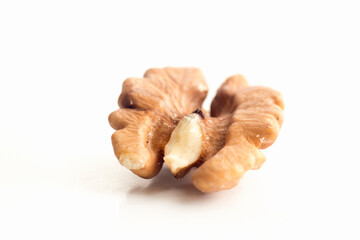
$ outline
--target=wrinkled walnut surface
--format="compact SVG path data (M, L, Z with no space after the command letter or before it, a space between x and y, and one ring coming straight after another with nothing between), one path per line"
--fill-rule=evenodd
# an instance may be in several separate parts
M162 167L165 147L171 156L165 156L165 160L174 175L181 178L185 174L193 167L199 167L192 177L194 186L203 192L211 193L236 186L243 175L247 170L260 168L266 158L260 150L269 147L277 138L283 119L283 112L284 104L280 93L270 88L257 86L249 87L244 77L240 75L236 75L227 79L221 86L212 102L210 114L200 108L208 90L207 85L200 70L193 68L165 68L163 69L151 69L146 72L143 78L129 78L124 81L122 92L118 101L120 109L110 114L109 119L110 125L117 131L113 134L112 139L115 154L121 164L139 176L145 178L155 177ZM182 158L188 158L192 151L197 154L190 164L180 165L176 163ZM172 150L178 143L185 146L184 152L178 150ZM196 129L196 137L201 140L194 140L192 133ZM180 121L186 123L176 128Z
M236 75L227 79L219 89L211 105L211 116L205 118L203 122L203 128L206 135L203 154L200 158L203 163L193 176L193 184L200 190L204 192L214 192L236 186L243 175L247 170L260 168L266 158L259 149L264 149L273 144L277 137L283 120L283 110L284 106L281 95L276 91L269 88L255 86L250 88L242 75Z
M128 168L140 177L147 178L151 178L158 174L163 164L163 158L164 146L168 141L171 133L175 127L178 121L195 110L200 107L207 94L208 87L200 70L193 68L166 68L162 69L150 69L145 73L143 78L129 78L124 81L121 94L118 101L120 109L110 114L109 119L109 123L117 131L111 136L115 154L121 164Z

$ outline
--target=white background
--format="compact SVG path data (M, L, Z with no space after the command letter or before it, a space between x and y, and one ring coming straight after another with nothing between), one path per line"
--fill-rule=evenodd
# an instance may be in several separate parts
M359 203L360 163L359 150L360 12L358 1L162 1L0 1L0 239L206 239L322 239L328 237L339 239L359 239L360 208ZM247 173L236 188L211 195L201 194L192 187L190 177L177 182L165 168L154 180L140 179L118 164L112 149L110 137L113 132L107 121L108 114L117 108L117 102L123 79L133 76L140 77L147 68L167 66L193 66L201 68L211 88L205 104L207 108L218 87L225 78L236 73L244 73L250 84L270 86L282 92L286 104L285 121L277 142L265 152L268 160L260 170Z

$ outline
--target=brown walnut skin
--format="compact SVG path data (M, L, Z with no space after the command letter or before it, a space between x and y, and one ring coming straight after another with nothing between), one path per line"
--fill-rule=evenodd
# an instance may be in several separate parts
M168 141L172 132L178 121L200 107L207 94L208 88L203 76L200 70L195 68L166 68L162 69L150 69L145 73L143 78L129 78L124 81L121 94L118 101L120 109L110 114L109 119L109 123L116 131L112 136L112 142L114 150L116 156L123 165L130 166L130 170L140 177L149 178L156 176L162 167L164 147Z
M283 114L284 104L280 93L272 89L264 87L249 87L244 77L240 75L236 75L227 79L220 88L211 105L211 116L206 116L202 123L203 129L205 134L203 148L199 161L203 164L197 169L192 177L193 185L201 191L206 193L210 193L232 188L237 185L242 176L247 170L260 168L266 158L259 149L264 149L273 144L277 137L283 121Z
M179 121L191 114L195 128L188 128L185 139L182 130L178 130L173 145L166 146L182 146L176 141L196 141L191 145L185 145L188 153L192 146L196 146L196 152L195 157L185 158L181 147L179 154L171 158L165 158L171 166L173 159L178 159L173 164L180 164L172 170L175 177L180 178L189 171L191 167L198 167L192 178L194 186L202 192L209 193L231 188L237 185L244 173L249 170L260 168L266 158L260 150L269 147L276 139L283 121L283 113L284 105L280 92L264 87L249 87L244 77L236 75L227 79L219 89L212 103L210 114L200 109L201 105L207 94L207 86L200 70L193 68L166 68L164 69L151 69L147 71L142 79L136 78L128 78L123 85L123 90L118 101L120 109L110 114L109 119L110 125L117 131L113 134L112 139L115 154L120 163L141 177L146 178L154 177L161 169L163 162L164 148ZM196 128L197 135L191 135Z

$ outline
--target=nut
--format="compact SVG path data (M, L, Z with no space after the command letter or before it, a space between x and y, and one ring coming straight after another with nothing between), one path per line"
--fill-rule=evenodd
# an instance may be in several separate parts
M116 131L112 136L112 141L115 154L121 164L139 176L145 178L154 177L160 170L164 160L175 177L181 178L193 167L198 167L191 179L196 188L203 192L209 193L231 188L237 185L244 173L249 170L260 168L266 158L260 150L269 147L276 139L283 121L283 102L280 92L264 87L249 87L244 77L240 75L236 75L227 79L219 89L211 105L211 110L210 114L200 108L208 90L206 83L200 70L193 68L165 68L163 69L150 69L144 74L144 78L129 78L124 81L122 92L118 101L120 108L109 115L109 123Z
M283 120L283 101L279 92L265 87L249 87L244 77L240 75L235 75L224 82L218 91L211 105L211 115L198 110L181 120L171 135L169 142L165 147L165 153L164 160L176 177L182 177L192 166L201 166L195 172L192 178L194 186L201 191L209 193L231 188L237 185L242 176L247 170L260 168L266 158L259 149L267 148L276 140Z
M112 142L115 154L121 164L139 176L145 178L151 178L158 174L163 164L164 147L176 125L182 118L200 107L207 94L208 88L203 76L200 70L195 68L166 68L162 69L150 69L144 74L144 78L129 78L124 81L121 94L118 101L120 108L109 115L109 123L116 131L112 136Z

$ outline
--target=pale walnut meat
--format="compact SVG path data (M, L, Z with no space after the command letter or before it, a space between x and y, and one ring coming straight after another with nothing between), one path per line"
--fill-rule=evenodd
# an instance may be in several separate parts
M199 167L192 177L193 185L202 192L210 193L235 187L245 172L252 169L258 169L266 159L260 149L268 148L276 139L283 121L283 113L284 105L280 92L264 87L249 87L244 77L240 75L236 75L227 79L219 89L211 105L211 115L199 110L183 118L172 133L169 141L165 147L165 154L164 159L173 174L177 177L182 177L192 166Z
M143 78L129 78L124 81L121 94L118 101L120 108L109 115L109 123L116 131L112 136L112 142L115 154L121 164L139 176L145 178L151 178L158 174L163 164L164 146L168 141L173 130L180 119L201 107L203 101L207 95L208 87L200 70L195 68L166 68L162 69L150 69L145 73Z

